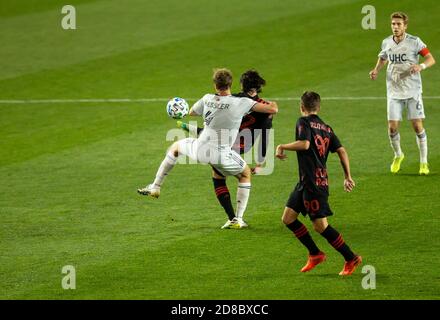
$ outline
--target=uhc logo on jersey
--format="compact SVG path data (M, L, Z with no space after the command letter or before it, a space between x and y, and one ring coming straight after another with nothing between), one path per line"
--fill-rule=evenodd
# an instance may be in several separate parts
M393 63L399 63L406 62L407 60L407 55L405 54L389 54L388 56L388 60Z

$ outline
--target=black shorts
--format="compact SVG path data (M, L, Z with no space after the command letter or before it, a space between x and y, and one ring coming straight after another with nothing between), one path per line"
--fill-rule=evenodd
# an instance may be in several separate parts
M318 218L324 218L333 214L328 203L328 195L324 195L313 192L298 183L293 191L290 196L287 202L286 207L293 209L296 213L301 213L305 216L308 214L311 220L314 220Z

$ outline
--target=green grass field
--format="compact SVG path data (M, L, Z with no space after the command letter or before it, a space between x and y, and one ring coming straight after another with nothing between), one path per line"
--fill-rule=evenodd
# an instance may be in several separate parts
M374 65L382 39L390 34L389 13L400 9L410 15L409 33L420 36L440 61L439 31L440 5L438 1L301 1L262 0L224 1L130 0L77 0L68 2L77 8L77 30L62 30L61 25L63 0L5 0L0 2L0 299L440 299L440 189L440 99L428 99L439 95L440 65L423 72L425 103L431 176L418 177L418 151L414 135L407 121L401 126L402 146L407 157L398 176L388 173L392 155L386 129L385 73L374 83L367 74ZM191 100L213 90L210 79L213 67L230 67L237 80L240 73L251 67L259 70L268 82L263 97L297 98L306 89L318 91L323 96L322 118L331 124L349 152L356 189L351 195L342 191L343 174L336 155L329 158L332 216L330 223L341 232L350 246L364 257L364 265L373 265L377 272L376 290L363 290L361 268L351 278L338 277L344 259L313 231L312 236L328 256L328 261L307 275L299 272L306 259L306 251L281 222L281 213L298 176L296 154L290 153L288 161L276 163L273 175L255 177L245 218L251 226L248 230L219 230L227 218L213 193L209 167L198 165L178 165L166 180L159 200L140 197L135 189L151 182L167 148L166 134L176 123L165 114L165 102L79 102L78 99L147 99L180 96ZM299 101L279 100L280 111L274 120L275 144L293 141ZM377 30L361 29L361 8L368 3L377 8ZM63 290L61 268L66 265L76 266L76 290ZM235 199L236 182L231 179L228 185ZM357 100L331 99L325 97L357 97ZM361 97L384 97L369 101ZM311 231L311 222L301 219Z

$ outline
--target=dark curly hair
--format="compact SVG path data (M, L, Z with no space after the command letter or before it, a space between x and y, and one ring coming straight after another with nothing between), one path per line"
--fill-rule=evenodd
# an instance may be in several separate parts
M263 86L265 86L266 82L259 74L256 70L251 69L245 72L241 75L240 82L242 86L243 91L247 93L253 89L257 91L257 93L260 93Z

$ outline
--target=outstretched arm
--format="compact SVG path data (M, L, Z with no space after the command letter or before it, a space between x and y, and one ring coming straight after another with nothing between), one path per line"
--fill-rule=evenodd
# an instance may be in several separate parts
M297 140L297 141L287 144L281 144L277 146L276 151L276 157L282 160L286 160L287 156L288 155L284 154L284 150L293 151L301 151L308 150L310 146L310 142L307 140Z
M355 186L355 183L351 177L349 160L348 155L344 147L339 147L336 151L340 159L341 165L343 169L345 177L344 182L344 190L348 192L351 192Z
M204 105L203 98L201 98L195 103L194 104L191 108L189 112L189 115L192 116L201 116L203 113L203 107Z
M191 108L191 110L189 112L189 116L201 116L201 115L197 113L197 112L193 110L193 108Z
M379 72L387 62L387 60L380 58L379 58L376 64L376 65L373 70L371 70L369 74L371 79L374 80L376 80Z
M263 103L258 103L254 105L250 110L258 112L263 113L276 114L278 111L278 107L276 102L265 102Z

